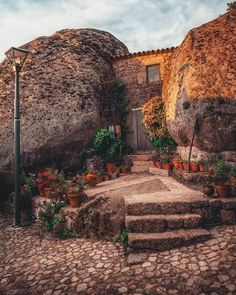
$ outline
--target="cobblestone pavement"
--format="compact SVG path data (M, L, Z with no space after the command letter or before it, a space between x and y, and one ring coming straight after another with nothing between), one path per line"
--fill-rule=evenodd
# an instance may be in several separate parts
M68 295L77 294L163 294L188 294L209 294L213 295L230 294L236 294L236 226L220 226L211 230L214 236L212 240L192 246L158 253L147 254L147 258L143 263L134 265L128 264L122 244L105 241L95 241L80 239L59 240L40 230L37 224L30 227L21 228L16 230L11 227L11 220L5 217L0 217L0 294L9 295L20 294L24 295L33 294L57 295L64 294Z

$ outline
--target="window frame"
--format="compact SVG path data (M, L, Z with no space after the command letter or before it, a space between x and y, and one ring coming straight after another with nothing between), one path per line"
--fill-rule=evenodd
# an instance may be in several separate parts
M161 74L160 67L161 69L160 64L161 63L156 63L158 64L154 64L146 65L146 80L147 84L157 83L157 82L161 81ZM149 81L149 75L148 68L153 67L155 66L159 67L159 79L155 81Z

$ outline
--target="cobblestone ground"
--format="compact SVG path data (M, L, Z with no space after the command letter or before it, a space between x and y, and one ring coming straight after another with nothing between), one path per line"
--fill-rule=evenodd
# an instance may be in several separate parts
M212 229L214 239L193 246L147 255L147 259L143 263L136 265L131 265L127 263L125 252L121 244L104 241L95 241L80 239L59 240L40 230L37 224L30 227L14 230L11 226L11 220L5 217L0 217L0 294L19 295L37 294L54 295L67 294L107 294L111 295L116 294L188 294L209 294L213 295L222 294L236 294L236 226L220 226Z

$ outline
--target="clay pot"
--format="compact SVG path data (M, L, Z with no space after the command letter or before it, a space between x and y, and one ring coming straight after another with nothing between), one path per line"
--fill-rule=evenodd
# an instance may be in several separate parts
M194 172L198 172L199 171L199 167L198 164L192 163L191 163L190 167L191 165L191 170Z
M189 171L190 169L190 165L187 163L183 163L183 166L185 171Z
M84 194L82 193L69 193L67 194L69 202L69 203L72 208L78 208L83 201L85 199L83 198Z
M184 166L182 162L179 162L179 168L180 170L184 170Z
M214 187L211 185L205 185L204 184L203 189L204 196L212 197L214 193Z
M226 185L216 184L215 187L218 197L223 198L231 197L230 196L230 185Z
M50 199L50 192L53 190L49 187L45 187L44 189L44 193L46 197L46 198Z
M179 160L173 160L173 165L175 169L178 169L179 167Z
M199 167L200 172L205 172L205 166L202 164L200 164Z
M154 166L155 167L161 169L162 168L162 164L161 161L157 160L153 162Z
M112 163L106 163L105 167L106 165L106 169L107 173L108 173L112 174L114 171L114 164Z
M171 163L165 163L164 166L164 170L169 171L171 170Z

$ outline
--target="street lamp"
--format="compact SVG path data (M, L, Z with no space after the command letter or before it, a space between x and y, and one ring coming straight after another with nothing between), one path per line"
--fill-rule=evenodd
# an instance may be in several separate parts
M19 74L26 59L29 52L24 49L12 47L5 54L12 65L15 72L15 88L14 111L14 172L15 194L15 226L18 227L21 225L21 221L20 200L20 184L21 186L20 179L20 116L19 93Z

